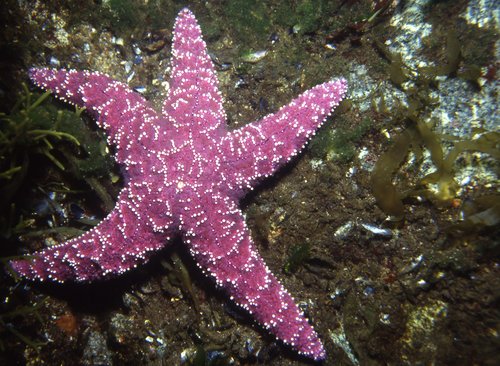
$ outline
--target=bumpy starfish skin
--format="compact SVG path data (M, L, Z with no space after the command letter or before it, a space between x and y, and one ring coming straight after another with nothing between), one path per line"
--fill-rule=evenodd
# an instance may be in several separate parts
M125 184L114 210L97 226L83 235L33 254L31 259L13 261L12 266L21 275L29 279L79 282L97 280L109 275L118 275L146 261L153 252L163 247L173 235L181 235L200 268L213 277L218 285L226 290L232 299L279 339L295 348L298 352L318 360L326 357L323 345L289 294L272 274L255 249L237 201L261 179L270 175L297 154L347 92L346 82L342 79L321 84L307 91L272 115L233 131L228 131L217 78L195 17L185 8L179 14L175 24L170 89L161 114L157 113L145 99L126 85L97 72L66 70L30 69L30 78L42 88L51 90L61 99L87 109L107 133L108 143L116 146L116 160L121 165Z

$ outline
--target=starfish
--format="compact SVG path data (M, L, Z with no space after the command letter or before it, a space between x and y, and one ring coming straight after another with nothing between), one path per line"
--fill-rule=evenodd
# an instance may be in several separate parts
M318 336L290 295L271 272L257 251L238 205L239 200L261 180L271 175L298 153L345 95L347 88L345 79L329 81L306 91L273 114L235 130L228 130L215 70L208 53L195 17L188 9L182 9L175 22L172 50L172 70L168 94L159 115L147 100L124 84L98 72L31 68L28 75L40 87L51 91L62 100L85 108L106 132L108 143L116 147L115 159L120 165L125 183L115 207L99 225L80 236L32 254L29 258L12 261L11 265L18 274L31 280L88 282L121 274L147 261L154 252L162 248L175 236L180 236L202 271L213 278L218 286L224 289L235 303L244 309L259 323L277 338L308 357L318 360L326 358L324 348Z

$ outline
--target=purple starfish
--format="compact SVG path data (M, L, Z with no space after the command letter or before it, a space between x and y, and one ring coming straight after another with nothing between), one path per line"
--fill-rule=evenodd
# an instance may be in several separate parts
M298 153L346 93L346 81L341 79L316 86L301 95L275 113L234 131L228 131L217 78L195 17L189 10L185 9L178 14L174 30L170 87L161 115L157 113L148 101L125 85L100 73L84 71L37 69L30 70L30 78L42 88L51 90L61 99L87 109L107 133L109 143L116 146L116 161L121 165L125 184L114 210L95 228L76 238L33 254L31 259L12 261L12 266L19 274L29 279L80 282L96 280L109 275L118 275L143 263L175 235L181 235L200 268L215 279L217 285L225 289L232 299L279 339L293 347L300 353L317 360L324 359L325 353L322 343L289 294L269 270L256 250L237 202L262 179L269 176Z

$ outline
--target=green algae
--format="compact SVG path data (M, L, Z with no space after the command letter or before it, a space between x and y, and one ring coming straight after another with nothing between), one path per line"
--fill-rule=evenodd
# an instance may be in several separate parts
M254 41L262 42L268 37L271 26L270 12L266 4L257 0L235 0L229 2L224 8L225 18L229 20L231 26L234 30L235 37L241 42L246 44L250 44Z
M12 336L19 340L27 346L32 348L35 352L39 352L41 347L47 344L49 342L36 339L24 333L26 332L17 325L20 324L19 319L27 320L29 318L34 318L37 322L41 324L42 320L40 312L42 305L44 304L45 298L44 298L36 303L28 305L14 305L16 297L11 287L11 293L7 296L0 312L0 334L6 333L10 334L10 338L5 336L0 337L0 351L5 352L7 348L7 342L12 340ZM1 262L5 262L11 258L3 258ZM8 307L12 308L7 310Z
M33 154L42 155L60 169L64 171L65 167L55 153L55 142L65 140L79 146L79 141L71 134L61 130L59 126L65 117L65 113L47 107L45 102L50 96L50 92L39 94L30 92L25 84L23 92L9 114L0 113L0 192L3 198L0 205L0 210L4 210L9 205L13 197L21 186L26 176Z
M329 124L321 129L309 144L309 151L314 158L331 160L346 163L352 160L355 156L357 152L356 144L369 132L372 126L371 122L367 117L360 122L352 127L343 118L337 118L336 124ZM336 115L343 114L337 110ZM344 109L342 106L338 108Z
M291 28L297 33L309 33L318 30L323 24L324 15L333 10L331 2L320 0L299 0L301 1L289 2L281 2L276 5L275 14L275 21L283 26Z
M19 316L25 316L30 314L34 314L40 317L38 313L38 306L22 306L11 312L10 313L0 314L0 324L4 330L5 329L28 346L32 347L36 351L38 351L40 347L48 343L45 341L39 341L31 338L27 336L10 324L5 321ZM5 345L0 341L0 350L5 351Z
M298 244L290 248L289 254L283 268L284 272L288 274L296 272L300 266L310 258L310 252L311 246L307 242L302 244Z
M290 28L294 33L298 33L302 34L315 32L325 25L329 18L328 15L335 11L336 4L329 1L321 0L299 0L291 2L279 2L275 4L267 4L263 2L255 0L236 0L228 3L224 10L227 19L229 19L231 26L235 29L237 38L244 43L250 43L256 39L260 41L267 39L274 25Z
M105 12L109 11L111 15L102 17L107 21L111 20L110 26L114 28L117 32L127 35L144 28L145 23L149 29L159 29L165 27L165 19L168 18L164 12L171 7L169 2L164 0L143 1L131 0L110 0L102 4L101 10Z
M9 237L14 232L18 232L26 226L25 220L20 217L14 204L15 198L23 188L25 182L33 179L33 171L37 170L40 159L51 163L44 174L50 175L57 171L61 172L68 178L84 181L96 192L108 210L112 209L114 205L113 200L107 191L99 182L98 177L107 176L115 165L103 147L102 139L96 139L95 134L84 125L81 114L83 110L79 109L74 111L58 107L49 92L39 93L30 91L27 86L23 84L23 90L14 106L9 113L0 113L0 194L2 198L0 205L0 210L3 214L0 219L0 231L4 237ZM67 188L62 190L70 192Z

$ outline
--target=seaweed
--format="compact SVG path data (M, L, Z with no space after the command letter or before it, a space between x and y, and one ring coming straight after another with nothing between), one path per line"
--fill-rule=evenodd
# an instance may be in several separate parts
M151 29L160 29L164 27L165 19L165 9L169 9L169 4L163 0L146 1L128 0L111 0L103 2L101 12L105 13L110 12L112 16L104 16L102 20L104 22L111 20L111 26L118 32L128 37L135 32L142 31L145 24Z
M54 153L54 143L59 140L66 140L78 146L80 144L77 138L69 133L60 130L59 126L66 114L62 111L57 111L45 108L45 102L50 96L50 91L40 94L32 93L23 83L23 92L9 114L0 113L0 191L3 198L0 204L0 211L4 210L11 202L13 197L22 185L27 173L32 155L37 154L42 155L55 165L58 169L64 170L65 166Z
M7 238L15 232L19 232L29 224L23 219L14 203L16 195L25 187L39 188L42 180L33 178L36 170L40 174L39 167L48 162L47 168L41 173L50 178L56 171L62 172L64 177L86 182L98 195L108 211L114 207L113 199L99 181L99 177L108 176L114 165L101 139L96 139L94 133L83 124L82 117L83 109L70 110L65 108L58 108L49 92L39 93L30 91L24 83L23 88L16 103L9 113L0 113L0 194L3 198L0 202L0 233ZM70 192L68 188L63 188L64 192ZM36 182L34 187L31 181Z
M311 246L307 242L302 244L298 244L292 247L289 252L289 255L285 263L283 268L284 272L288 274L296 272L300 266L310 258L310 250Z
M161 261L162 266L168 271L167 279L170 283L163 282L162 284L168 289L173 285L179 287L184 295L192 300L194 306L196 311L196 315L199 316L200 312L200 305L197 297L194 291L192 279L186 266L182 259L178 254L174 252L171 255L168 261L166 260Z
M449 135L442 138L431 129L429 125L420 120L414 120L401 134L396 137L393 144L379 159L376 164L371 177L372 189L378 205L383 211L397 221L403 219L404 215L403 200L411 196L424 197L441 207L446 206L451 206L457 196L459 186L455 180L455 164L459 155L465 152L475 151L487 154L496 159L500 159L500 133L492 132L474 131L471 139L463 140ZM436 170L419 179L413 187L409 187L405 190L399 189L392 182L392 178L411 151L417 156L417 161L422 155L422 147L427 149ZM452 146L448 153L444 155L442 143L445 140L452 140Z
M233 0L235 1L230 1L226 7L224 7L225 17L231 22L231 26L235 29L235 35L242 43L246 44L251 43L256 40L263 41L267 38L271 25L270 16L270 12L267 5L262 2L254 0Z
M402 200L405 195L392 184L392 177L399 168L403 162L409 149L412 138L412 130L405 130L395 139L392 146L383 154L379 158L375 166L371 176L371 182L372 192L376 199L378 205L386 214L391 216L393 220L398 221L402 219L404 215L404 209Z
M467 234L472 234L487 229L498 229L500 226L500 194L496 193L497 194L487 194L482 196L476 197L472 200L466 200L462 206L463 219L461 222L455 223L446 228L446 231L452 235L457 236L461 236Z
M38 351L40 347L46 344L47 342L35 340L24 334L12 324L9 320L12 320L17 317L32 314L36 315L39 319L38 309L40 304L32 306L21 306L11 312L0 314L0 325L2 329L6 330L27 345L31 347L36 351ZM4 351L5 347L4 343L0 339L0 350Z
M304 34L317 31L323 24L327 18L325 15L330 13L334 10L332 4L327 1L319 0L301 0L293 2L281 2L277 5L274 13L276 23L291 28L296 33L300 33Z
M500 152L499 148L500 140L500 133L496 132L490 132L474 131L471 139L455 141L452 148L446 157L443 156L442 148L437 140L437 135L428 130L427 135L422 135L422 141L430 149L431 157L437 168L435 172L429 174L420 180L420 185L427 186L434 183L438 186L437 191L426 196L437 199L439 203L445 204L450 203L452 199L456 197L458 186L454 179L454 166L458 156L465 152L475 151L487 154L496 159L500 159ZM429 129L424 123L419 123L420 129Z
M432 89L438 85L438 76L459 77L475 82L481 75L470 70L470 75L466 78L463 69L459 68L462 58L461 45L455 30L448 30L445 51L445 62L439 65L422 67L415 70L404 64L401 55L392 53L380 42L375 41L375 46L390 63L387 71L393 84L403 91L407 97L407 104L397 103L393 110L389 111L382 95L376 109L380 113L390 115L392 123L403 122L406 126L401 133L394 138L392 146L379 157L371 176L372 190L378 205L394 222L404 219L404 202L410 198L425 199L440 207L456 206L460 202L457 196L460 188L455 179L455 164L460 155L467 152L478 152L487 154L497 160L500 156L500 132L474 129L470 137L462 137L441 135L433 131L433 120L427 120L428 111L437 102L432 96ZM491 211L485 210L483 215L468 217L461 227L465 229L466 223L481 222L484 227L492 226L488 222L496 222L496 208L490 206ZM415 163L413 167L407 167L404 172L405 178L400 179L398 185L393 183L393 178L407 159L410 153L413 153ZM420 178L424 151L427 151L435 171Z
M36 339L26 334L24 330L21 328L19 320L22 319L28 322L33 318L39 323L43 323L40 311L41 306L45 303L45 297L33 304L25 305L15 305L20 300L17 296L19 292L14 288L10 288L8 297L7 295L0 311L0 351L4 352L7 348L7 343L9 343L13 340L12 335L26 345L30 347L36 352L40 352L40 347L48 343L47 342ZM1 261L4 262L13 258L2 258ZM5 335L10 333L10 336Z
M367 117L353 127L348 126L345 120L341 119L335 124L329 124L321 129L309 145L309 150L313 157L321 159L325 158L328 160L338 161L344 163L351 161L355 156L357 150L356 145L370 130L372 126L371 122ZM341 115L343 111L337 111L335 115ZM346 109L342 106L347 102L342 102L340 109Z

